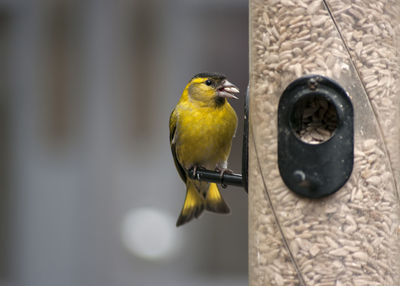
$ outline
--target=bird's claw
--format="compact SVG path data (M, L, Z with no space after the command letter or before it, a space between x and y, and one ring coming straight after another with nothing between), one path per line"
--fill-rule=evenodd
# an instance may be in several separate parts
M227 168L222 168L216 167L215 171L220 172L220 176L221 182L225 173L227 174L231 174L235 173L231 170ZM227 185L222 182L221 184L222 188L226 189L227 187Z
M195 165L196 166L194 166L191 168L189 168L188 172L192 172L194 178L195 176L199 181L200 179L199 174L196 172L199 170L207 170L204 167Z
M225 173L228 174L234 174L234 173L231 169L225 168L221 168L217 167L215 170L215 171L220 172L220 178L222 178Z

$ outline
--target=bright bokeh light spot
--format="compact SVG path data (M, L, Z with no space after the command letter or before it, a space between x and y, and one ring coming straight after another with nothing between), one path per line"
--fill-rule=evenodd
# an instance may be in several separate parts
M126 247L134 254L143 258L155 260L163 259L172 256L176 251L179 244L178 238L178 233L176 228L174 219L171 215L153 208L142 208L138 209L135 209L128 213L125 218L122 225L122 239Z

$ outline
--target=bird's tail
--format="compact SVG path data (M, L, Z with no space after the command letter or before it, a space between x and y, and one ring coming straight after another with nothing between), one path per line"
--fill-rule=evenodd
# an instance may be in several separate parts
M209 185L207 194L205 198L200 194L192 180L188 179L186 184L187 188L186 196L184 204L179 217L175 226L179 226L184 224L195 218L199 217L202 212L203 212L204 208L210 211L217 213L222 213L226 214L230 212L230 210L228 206L223 199L215 183L210 183Z
M230 210L228 206L223 199L220 193L216 184L211 182L206 196L205 202L205 206L207 210L218 213L226 213L224 214L230 213Z
M188 179L187 180L186 185L187 187L186 196L184 204L179 217L177 221L176 226L179 226L192 220L195 216L197 219L204 209L204 205L205 205L203 197L200 195L194 184L192 180Z

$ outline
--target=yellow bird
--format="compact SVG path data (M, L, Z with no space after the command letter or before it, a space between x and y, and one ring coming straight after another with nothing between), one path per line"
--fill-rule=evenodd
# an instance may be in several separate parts
M223 199L215 183L202 182L190 179L187 173L190 169L203 168L223 172L227 171L227 161L231 148L231 143L237 127L237 116L234 110L228 102L227 98L238 98L234 95L239 93L239 89L227 80L224 75L213 73L199 73L192 78L186 86L177 105L171 114L169 123L170 137L170 143L175 165L180 176L186 185L186 196L182 210L176 224L179 226L200 215L204 209L218 213L230 213L229 207Z

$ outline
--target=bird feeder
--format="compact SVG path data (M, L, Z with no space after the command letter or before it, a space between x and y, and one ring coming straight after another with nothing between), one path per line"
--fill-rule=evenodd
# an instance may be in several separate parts
M249 277L251 285L400 285L400 203L399 199L400 169L399 111L400 87L400 0L250 0L250 74L249 165L248 171L249 197Z

